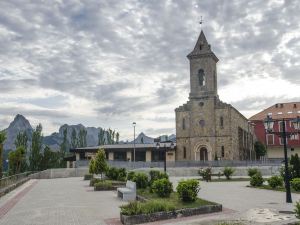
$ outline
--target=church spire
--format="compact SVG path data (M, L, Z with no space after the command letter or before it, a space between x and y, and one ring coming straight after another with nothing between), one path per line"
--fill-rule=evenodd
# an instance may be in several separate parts
M218 59L215 55L211 50L211 46L208 43L204 33L202 29L201 32L199 36L195 46L192 52L187 55L189 56L187 56L189 59L196 58L203 56L207 56L209 55L213 56L214 59L217 63Z

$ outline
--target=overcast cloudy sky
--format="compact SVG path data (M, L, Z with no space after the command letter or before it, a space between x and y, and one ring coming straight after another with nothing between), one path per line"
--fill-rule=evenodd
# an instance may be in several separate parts
M202 14L204 21L203 29L213 50L220 60L218 64L218 73L219 95L222 100L230 103L248 117L261 110L277 102L300 101L300 5L298 0L290 1L258 1L240 0L235 1L215 0L117 0L89 0L85 1L64 0L10 0L0 2L0 129L6 128L15 115L19 113L27 117L34 126L39 122L43 123L45 135L57 131L59 126L65 123L72 124L82 123L86 126L109 127L120 130L122 140L132 137L132 122L137 121L137 132L143 131L152 136L175 132L175 116L174 109L187 101L189 90L189 65L186 56L193 48L200 31L199 19Z

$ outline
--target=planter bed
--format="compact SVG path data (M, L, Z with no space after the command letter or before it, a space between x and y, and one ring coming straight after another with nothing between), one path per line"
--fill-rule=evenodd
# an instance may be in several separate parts
M148 189L140 189L137 193L137 200L142 202L146 202L152 200L160 200L170 204L175 207L175 210L171 211L156 212L152 213L144 214L132 215L128 215L120 214L120 219L122 223L126 225L133 224L138 224L156 221L190 216L208 213L218 212L222 211L222 205L204 200L199 198L194 202L182 202L178 197L176 192L172 193L169 198L159 198L155 193L150 193Z
M98 187L94 186L94 191L106 191L117 190L118 187L117 186L107 187Z
M174 211L166 212L159 212L148 214L133 215L131 216L124 215L120 215L121 222L125 225L138 224L152 222L162 220L173 219L181 217L184 217L196 215L210 213L218 212L222 211L222 205L218 204L214 204L216 205L210 205L202 206L195 208L191 208L179 209Z

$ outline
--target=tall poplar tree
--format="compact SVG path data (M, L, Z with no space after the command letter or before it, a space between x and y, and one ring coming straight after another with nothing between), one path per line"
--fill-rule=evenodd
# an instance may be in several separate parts
M75 128L72 129L71 138L71 148L75 148L79 146L76 145L78 144L77 135Z
M33 171L39 171L41 167L41 162L42 156L41 154L43 137L42 132L42 126L40 123L33 132L32 137L32 144L30 150L29 158L29 162L30 170Z

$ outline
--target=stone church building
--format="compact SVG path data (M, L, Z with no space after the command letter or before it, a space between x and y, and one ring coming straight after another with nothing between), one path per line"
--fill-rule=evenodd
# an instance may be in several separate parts
M217 90L217 65L218 59L211 49L202 30L200 35L192 52L187 57L190 63L190 92L188 102L175 109L176 117L176 141L177 145L176 160L192 160L196 161L203 160L203 161L210 160L248 160L254 158L253 143L253 129L247 119L239 111L229 104L222 102L219 98Z

